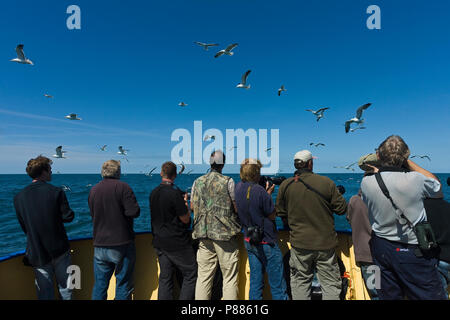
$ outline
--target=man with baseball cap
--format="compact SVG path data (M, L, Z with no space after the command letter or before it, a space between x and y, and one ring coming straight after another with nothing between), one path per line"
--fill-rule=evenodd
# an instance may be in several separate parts
M335 250L338 243L334 223L333 213L340 215L346 214L347 204L332 180L327 177L313 173L313 156L309 150L301 150L294 155L294 164L296 171L294 177L286 179L280 186L277 197L276 206L277 214L289 225L290 231L291 254L290 261L292 299L297 300L311 299L311 287L315 269L317 269L318 278L321 284L323 300L338 300L340 296L342 283Z

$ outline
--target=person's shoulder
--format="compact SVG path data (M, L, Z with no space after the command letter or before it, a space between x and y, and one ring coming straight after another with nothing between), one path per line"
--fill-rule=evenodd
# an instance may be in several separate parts
M290 177L288 178L287 178L284 180L283 181L280 185L280 188L283 188L294 179L294 177Z

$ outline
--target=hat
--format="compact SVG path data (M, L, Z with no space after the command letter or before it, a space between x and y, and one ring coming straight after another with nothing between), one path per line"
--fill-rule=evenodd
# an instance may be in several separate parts
M380 163L375 153L372 153L361 157L358 162L358 166L359 166L361 170L366 171L372 171L372 168L366 165L368 164L373 166L378 167L380 166Z
M318 157L313 157L311 152L307 150L302 150L298 152L297 152L294 157L294 161L296 160L304 162L306 162L312 159L316 159Z

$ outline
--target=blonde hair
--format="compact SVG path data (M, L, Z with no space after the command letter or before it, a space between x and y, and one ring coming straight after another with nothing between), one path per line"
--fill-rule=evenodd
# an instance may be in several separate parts
M409 147L401 137L396 135L391 135L382 142L377 150L378 155L382 166L402 167L407 160L410 154Z
M240 177L242 181L247 182L253 182L257 183L259 181L260 175L260 170L262 166L261 162L257 159L247 158L242 163L240 169Z
M114 160L109 160L104 163L103 162L101 174L103 178L116 178L116 179L120 178L121 170L121 166L120 161Z

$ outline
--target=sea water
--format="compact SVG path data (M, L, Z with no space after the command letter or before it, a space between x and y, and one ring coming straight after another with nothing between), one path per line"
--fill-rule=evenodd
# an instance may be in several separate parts
M65 225L70 239L85 238L92 237L92 222L87 201L90 189L101 180L101 176L97 174L54 174L50 183L56 186L67 186L66 193L70 206L75 213L74 221ZM26 248L26 238L17 220L13 203L14 196L22 189L30 183L31 179L26 175L0 175L0 257L6 256ZM143 174L128 174L122 175L121 179L129 184L135 193L136 197L141 209L140 217L135 220L134 227L136 232L151 232L149 202L149 194L161 181L159 175L147 176ZM355 173L347 174L322 174L333 180L336 185L342 185L346 190L344 197L347 201L358 192L363 174ZM195 179L201 176L198 174L183 174L178 176L175 182L180 189L185 190L191 187ZM345 216L335 216L335 222L336 230L345 231L351 230ZM450 174L437 174L438 178L444 183L443 188L445 199L450 201L450 187L446 186L446 181ZM237 182L241 179L238 174L227 174ZM278 187L276 187L273 196L275 202ZM277 220L277 226L281 227L281 221ZM288 177L293 175L285 175Z

